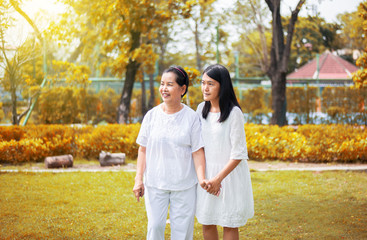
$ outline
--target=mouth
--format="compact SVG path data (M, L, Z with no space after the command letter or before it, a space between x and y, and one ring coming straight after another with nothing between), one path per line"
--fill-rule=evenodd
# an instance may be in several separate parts
M170 96L168 93L163 93L160 95L164 98L166 98Z

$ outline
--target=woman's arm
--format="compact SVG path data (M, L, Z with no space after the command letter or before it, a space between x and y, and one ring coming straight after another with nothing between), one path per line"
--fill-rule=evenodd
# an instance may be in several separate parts
M219 192L221 187L221 183L226 176L235 169L240 162L242 160L230 160L220 172L213 178L209 180L207 184L208 188L207 191L212 194L217 195L219 195Z
M137 164L137 168L135 180L135 184L133 190L135 196L138 202L139 202L139 198L144 196L144 192L143 175L145 170L146 164L146 147L140 146L138 152Z
M230 121L230 143L231 141L230 159L223 169L213 178L208 182L209 187L207 191L213 194L219 194L220 186L221 188L221 183L225 177L233 171L242 160L246 160L248 157L247 153L246 140L244 128L244 120L242 111L238 108L234 107L231 112L229 118L225 121Z
M200 186L205 189L206 184L205 177L205 157L204 150L205 149L201 148L197 151L192 153L193 158L194 162L195 168Z

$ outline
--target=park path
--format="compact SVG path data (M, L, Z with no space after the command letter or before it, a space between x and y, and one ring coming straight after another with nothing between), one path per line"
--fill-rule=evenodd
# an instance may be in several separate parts
M328 164L304 163L282 162L261 162L249 161L249 168L254 171L314 171L318 172L323 171L367 171L367 164ZM97 163L95 164L76 164L71 168L47 169L43 166L40 165L27 167L27 168L15 168L0 167L0 173L23 172L50 172L54 173L65 172L120 172L118 171L135 172L136 170L136 165L132 163L127 164L120 166L102 167Z

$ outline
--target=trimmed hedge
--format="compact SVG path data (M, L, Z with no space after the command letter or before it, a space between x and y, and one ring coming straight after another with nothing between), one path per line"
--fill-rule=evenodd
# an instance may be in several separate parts
M38 162L43 161L46 156L69 154L89 159L98 158L101 151L126 153L128 158L133 159L137 157L138 146L135 142L140 128L140 123L124 125L113 124L95 127L88 125L80 127L63 125L37 125L21 127L17 126L0 127L0 162L7 163ZM286 126L245 124L245 129L248 149L250 160L272 160L318 162L367 162L367 131L365 126L337 125L304 125L297 127Z
M125 153L127 157L133 159L137 157L138 144L134 143L140 128L140 124L121 125L115 124L95 127L88 125L80 127L63 125L35 125L22 127L16 126L12 126L8 127L0 126L0 162L10 163L33 162L42 162L46 156L51 156L69 154L89 159L98 158L100 151L115 152L121 152Z
M315 162L367 162L367 129L363 126L339 125L302 125L298 127L285 126L281 127L274 125L258 125L250 124L245 126L248 150L250 159L259 160L275 160L292 161Z

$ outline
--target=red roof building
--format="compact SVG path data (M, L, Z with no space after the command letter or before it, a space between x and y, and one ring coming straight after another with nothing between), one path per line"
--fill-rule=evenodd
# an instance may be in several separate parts
M320 85L326 85L353 84L352 77L352 73L359 69L354 65L340 57L329 52L326 52L319 56L319 73L317 70L317 60L316 58L311 61L300 68L291 73L287 75L287 83L315 83L311 80L319 80Z

